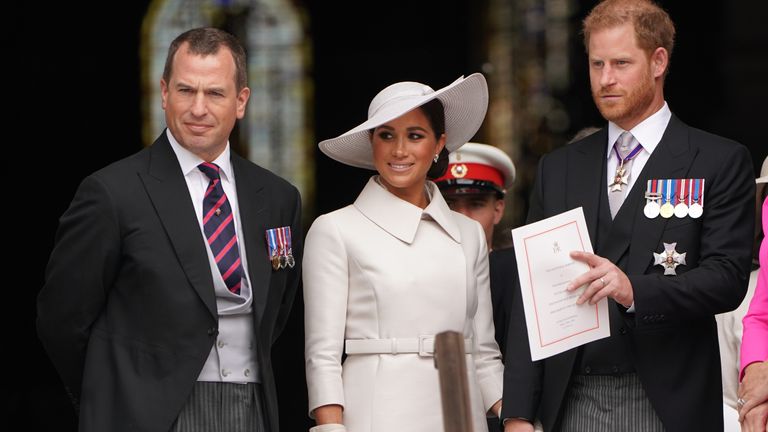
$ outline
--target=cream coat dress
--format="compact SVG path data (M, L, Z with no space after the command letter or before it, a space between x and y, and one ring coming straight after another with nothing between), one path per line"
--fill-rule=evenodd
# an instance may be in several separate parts
M502 396L503 368L494 335L489 285L487 249L483 232L479 223L449 209L434 183L427 182L430 204L422 209L396 197L379 184L375 175L369 181L354 204L317 218L307 234L303 264L305 312L305 354L310 414L317 407L329 404L343 405L344 422L349 432L406 432L443 431L443 424L438 375L433 357L412 353L350 354L341 364L346 340L412 339L432 336L447 330L462 332L472 343L467 348L467 363L474 428L475 432L488 430L484 414Z

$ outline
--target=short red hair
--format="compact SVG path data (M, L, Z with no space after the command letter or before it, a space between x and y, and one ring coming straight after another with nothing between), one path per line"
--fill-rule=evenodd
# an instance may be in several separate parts
M583 22L583 33L585 46L588 52L590 36L592 32L631 23L634 28L637 42L640 48L651 54L659 47L665 48L670 59L672 53L675 35L675 29L674 24L666 11L650 0L604 0L594 7Z

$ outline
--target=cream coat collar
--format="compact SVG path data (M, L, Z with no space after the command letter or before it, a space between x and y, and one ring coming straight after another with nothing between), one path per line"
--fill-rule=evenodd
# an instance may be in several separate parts
M447 234L457 242L461 244L461 237L459 229L453 218L452 212L434 183L430 181L426 182L431 199L426 208L422 209L393 195L375 180L377 176L372 176L356 200L354 205L361 213L378 226L388 233L409 244L413 242L423 215L427 215L437 222Z

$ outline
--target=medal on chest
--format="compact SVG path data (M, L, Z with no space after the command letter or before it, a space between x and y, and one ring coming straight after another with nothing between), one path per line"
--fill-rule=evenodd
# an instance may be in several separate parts
M653 253L654 257L654 265L661 265L664 269L664 275L676 275L676 267L680 265L686 265L686 252L682 253L678 253L676 250L676 243L664 243L664 253Z
M678 179L676 187L675 199L676 203L674 209L674 215L678 218L685 218L688 214L688 207L686 203L687 195L687 190L686 183L690 182L686 179Z
M661 181L652 179L648 181L645 196L647 202L643 210L646 217L652 219L660 215L660 206L659 202L661 199L661 194L659 193Z
M266 237L269 253L269 259L274 270L278 270L284 268L293 268L295 265L295 260L292 254L292 247L291 230L289 226L274 228L266 231Z
M689 207L689 216L693 218L700 218L703 214L704 189L705 179L690 179L691 184L689 188L689 198L692 202Z
M669 218L673 216L674 212L674 206L672 203L672 197L674 189L675 180L671 179L663 180L662 193L662 199L663 203L660 209L660 215L664 218Z

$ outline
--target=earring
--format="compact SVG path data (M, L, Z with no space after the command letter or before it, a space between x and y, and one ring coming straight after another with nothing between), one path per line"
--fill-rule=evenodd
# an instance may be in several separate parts
M435 154L434 158L433 159L434 163L437 163L439 158L439 154Z

